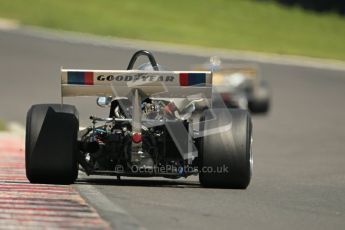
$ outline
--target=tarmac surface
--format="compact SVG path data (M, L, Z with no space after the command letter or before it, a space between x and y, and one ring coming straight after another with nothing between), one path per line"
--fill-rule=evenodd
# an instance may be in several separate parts
M247 190L210 189L201 188L196 177L192 177L186 180L150 179L125 179L118 181L114 178L80 176L77 183L73 187L80 191L105 220L115 225L120 212L112 212L111 207L122 210L129 219L128 223L122 223L121 228L135 228L139 226L149 229L301 229L342 229L345 223L345 96L345 71L273 64L259 64L263 75L269 82L273 91L272 111L266 116L253 116L254 132L254 173L252 181ZM0 30L0 117L8 121L16 121L24 125L26 113L32 104L60 102L60 67L71 68L106 69L124 69L135 50L131 48L110 47L73 43L32 36L17 30ZM189 70L191 65L203 63L209 59L190 55L183 55L155 52L156 58L160 64L172 70ZM92 114L97 115L105 115L109 112L98 109L94 99L67 99L67 103L75 103L79 109L82 124L87 125L87 117ZM108 206L99 204L97 197L88 196L84 188L90 186L109 202Z

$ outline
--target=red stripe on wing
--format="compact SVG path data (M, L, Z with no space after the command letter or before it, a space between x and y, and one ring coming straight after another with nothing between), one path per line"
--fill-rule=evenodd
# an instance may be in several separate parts
M84 75L84 84L87 85L92 85L94 84L93 79L93 72L85 72Z
M188 86L189 84L188 77L188 73L180 73L179 76L180 86Z

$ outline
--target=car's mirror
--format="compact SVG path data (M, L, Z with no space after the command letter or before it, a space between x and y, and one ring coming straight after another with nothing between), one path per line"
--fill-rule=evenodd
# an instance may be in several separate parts
M112 97L110 96L100 96L102 97L98 97L96 101L97 105L101 107L106 107L110 106L112 99Z

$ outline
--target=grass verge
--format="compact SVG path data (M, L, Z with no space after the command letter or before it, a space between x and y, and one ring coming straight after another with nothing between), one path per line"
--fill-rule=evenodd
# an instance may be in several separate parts
M345 19L333 13L321 14L305 11L297 7L293 8L287 8L270 1L248 0L190 0L186 1L180 0L169 1L161 0L132 0L128 1L110 0L49 0L0 0L0 17L18 19L21 23L59 29L146 40L188 44L231 49L290 54L345 60Z
M6 125L4 121L0 120L0 131L2 131L6 130Z

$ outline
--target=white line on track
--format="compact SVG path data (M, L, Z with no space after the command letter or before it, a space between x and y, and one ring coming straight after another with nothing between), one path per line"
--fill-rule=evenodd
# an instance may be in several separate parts
M8 19L0 18L0 30L11 30L18 29L20 26L18 22L19 21Z
M113 202L100 192L93 186L88 184L79 184L76 188L84 198L86 198L89 203L98 210L101 216L104 215L103 217L109 222L110 222L112 226L115 226L115 229L128 230L144 230L145 228L139 225L138 221L135 219L122 208Z

